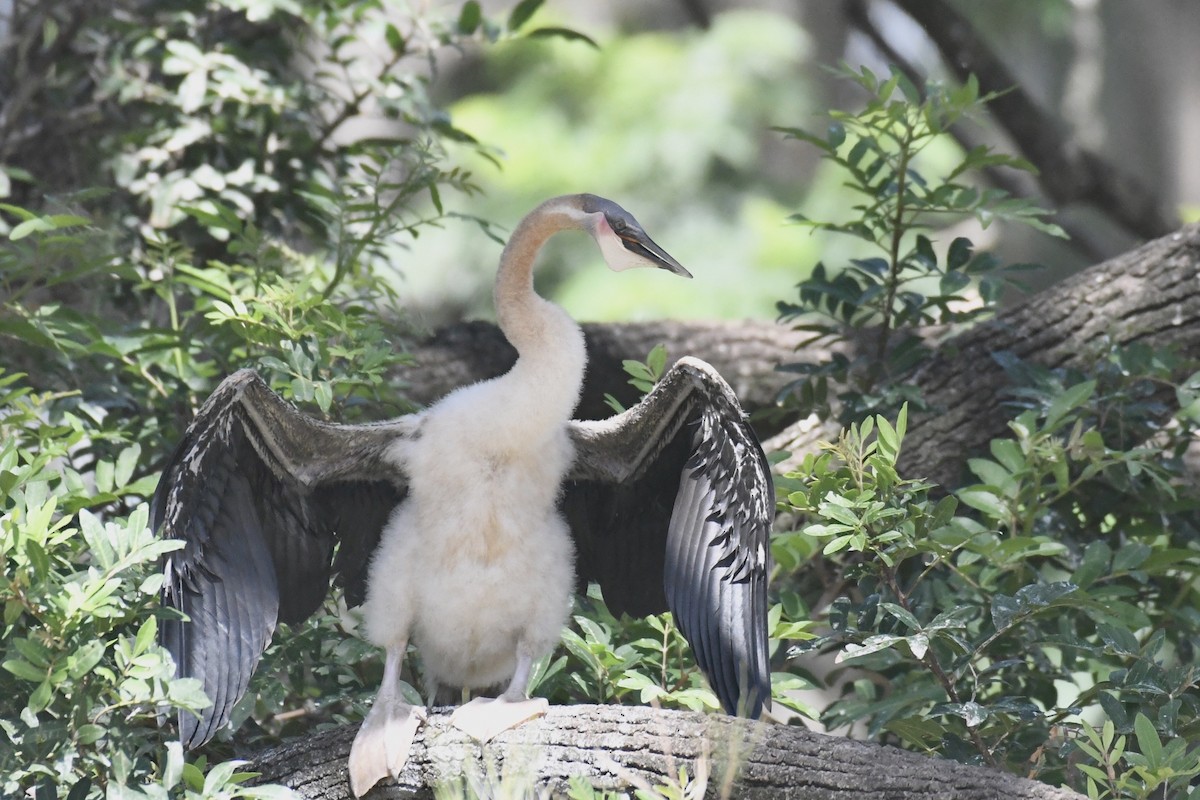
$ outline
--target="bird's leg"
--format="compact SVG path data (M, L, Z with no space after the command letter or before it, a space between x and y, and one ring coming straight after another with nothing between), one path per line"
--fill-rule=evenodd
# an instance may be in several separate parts
M528 699L526 689L533 662L533 655L522 645L518 647L517 663L514 675L508 687L500 697L494 699L479 697L459 707L451 716L451 724L482 742L487 742L503 731L514 728L531 719L542 716L547 712L550 703L544 698Z
M406 650L406 642L387 648L382 686L353 743L349 759L349 772L352 791L355 797L360 797L379 781L388 776L398 777L406 764L415 735L426 714L425 708L409 704L403 700L399 688L401 667Z
M438 697L441 687L433 678L425 677L426 699L426 707L434 710L438 704Z

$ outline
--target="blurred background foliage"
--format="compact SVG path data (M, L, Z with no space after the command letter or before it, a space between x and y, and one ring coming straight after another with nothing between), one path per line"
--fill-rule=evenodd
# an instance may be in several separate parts
M230 758L317 726L358 720L380 680L379 656L354 635L359 619L338 599L275 643L234 720L245 723L186 760L157 720L202 702L155 645L158 544L147 533L145 500L166 454L215 382L238 366L255 365L282 394L328 420L374 418L410 408L392 373L421 329L464 316L490 316L490 281L506 230L546 195L589 190L620 200L698 279L664 285L647 273L612 280L581 236L550 247L539 287L580 318L762 317L827 311L820 336L853 338L856 328L902 336L924 323L966 324L1018 295L979 286L1004 263L1045 263L1022 279L1037 286L1144 239L1086 200L1050 202L1032 181L1004 186L1053 210L1047 226L993 221L996 197L954 195L954 224L902 230L903 259L880 265L877 242L842 233L865 213L843 162L859 163L828 126L827 108L852 118L900 60L943 85L956 85L904 0L830 3L457 2L411 8L375 0L0 0L0 461L3 646L0 650L0 794L43 798L284 796L278 789L249 787ZM797 406L823 414L838 390L853 423L889 433L880 441L861 428L784 483L796 529L777 532L777 589L771 615L777 700L811 721L1071 784L1098 797L1170 796L1195 775L1195 529L1183 455L1195 425L1197 381L1175 354L1135 351L1104 354L1091 375L1042 373L1012 364L1024 414L1011 439L970 464L981 484L944 488L951 506L915 476L894 475L901 403L920 400L889 382L923 354L919 347L891 364L795 363ZM1166 1L1038 0L1017 4L979 4L954 2L1066 136L1155 189L1169 220L1195 218L1200 202L1198 94L1200 6ZM582 599L561 651L538 666L536 688L556 701L655 702L671 707L716 707L669 617L616 621L595 595ZM992 179L974 141L1016 150L974 96L961 96L969 140L933 137L914 166L931 184L968 161L967 191ZM832 694L796 694L823 684L808 655L841 651L863 668ZM895 318L878 299L902 269L919 273ZM916 81L895 81L895 114L920 107ZM1148 450L1104 427L1116 419L1158 443ZM870 69L849 80L824 68L842 61ZM629 365L636 378L662 367Z

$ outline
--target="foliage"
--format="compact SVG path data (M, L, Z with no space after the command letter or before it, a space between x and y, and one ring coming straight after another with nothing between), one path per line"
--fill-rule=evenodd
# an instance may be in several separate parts
M146 499L156 483L156 470L215 381L237 367L254 364L282 394L333 420L373 416L409 407L389 378L408 332L395 307L392 267L408 241L445 216L442 193L475 191L469 174L447 162L444 141L471 143L428 98L425 69L440 48L513 36L541 3L519 2L503 25L484 20L472 1L448 24L427 16L397 17L385 3L336 0L189 0L111 11L91 4L41 3L11 20L13 45L1 53L25 79L21 90L0 101L0 191L10 201L0 206L0 331L10 372L0 375L0 549L6 562L0 595L5 614L0 675L0 794L46 797L279 797L287 792L248 785L236 761L222 761L231 751L228 732L187 761L159 721L207 703L192 681L175 680L169 656L157 645L159 560L171 546L148 531ZM354 619L333 603L265 656L256 689L234 716L254 721L241 736L260 743L301 723L352 719L378 660L373 650L331 628L354 628ZM70 163L46 157L42 145L60 130L76 131ZM387 123L368 138L349 129L351 121L370 113ZM91 114L88 136L78 136L76 114Z
M801 375L780 392L801 414L839 415L843 421L856 421L875 411L892 412L902 401L919 401L910 387L894 381L928 354L928 346L917 330L923 326L960 326L989 314L1000 297L1006 273L1023 265L1003 267L991 253L976 253L970 240L960 235L941 254L926 231L964 217L974 217L985 227L995 220L1017 221L1060 236L1058 227L1044 220L1047 212L1000 189L976 187L971 174L1001 167L1033 172L1031 164L981 145L968 150L938 179L926 179L921 160L947 137L949 128L981 108L995 95L981 95L973 78L957 89L932 82L920 90L897 69L885 81L863 66L859 71L844 67L838 74L862 88L868 99L859 112L831 111L829 128L822 136L794 126L776 129L819 148L822 157L844 169L847 185L859 198L854 217L844 222L817 221L796 213L791 220L811 229L845 235L865 243L869 256L851 259L843 268L831 269L819 262L799 287L799 302L780 302L781 318L812 334L806 344L821 343L835 347L823 360L786 364L780 369ZM829 398L830 382L841 389L840 408ZM848 352L835 346L845 342L855 345Z
M930 355L932 338L922 327L970 325L992 312L1011 269L960 236L939 252L935 231L962 217L1014 220L1059 235L1037 207L971 183L970 173L998 167L1029 169L1024 162L977 147L961 154L941 179L928 180L914 168L954 123L986 103L972 80L955 89L932 85L920 92L895 70L885 81L865 69L840 71L868 94L862 112L836 112L825 136L787 127L786 134L811 143L848 175L847 186L863 199L847 222L795 221L812 229L852 236L876 252L835 271L819 264L799 287L799 302L780 304L783 316L832 349L825 359L784 367L802 376L787 388L791 408L849 422L837 441L807 458L780 483L799 527L776 535L772 546L782 575L774 590L823 600L785 604L786 619L815 618L823 635L791 647L789 668L798 671L817 654L836 654L837 667L826 681L843 689L820 715L822 722L917 749L1073 786L1095 798L1183 797L1200 770L1194 742L1200 734L1194 655L1200 636L1195 580L1200 554L1196 523L1200 506L1183 458L1197 428L1195 363L1138 345L1121 348L1103 339L1087 343L1088 370L1049 370L999 352L993 356L1009 373L1010 434L965 464L978 482L944 488L902 475L896 470L910 407L934 414L902 379Z
M662 376L666 368L667 354L665 345L660 344L651 349L644 363L629 358L623 362L623 368L630 377L627 382L643 395L649 392ZM621 413L625 410L620 401L610 394L605 394L605 403L616 413Z
M1200 635L1200 621L1191 610L1195 603L1197 497L1183 495L1179 457L1195 432L1189 379L1179 390L1175 414L1165 424L1150 405L1129 402L1166 377L1167 366L1144 351L1111 353L1087 381L1042 371L1044 389L1022 392L1026 409L1010 423L1012 437L992 441L990 457L970 460L970 468L981 481L940 497L939 487L900 476L895 469L906 426L906 407L893 427L882 415L851 426L819 455L809 457L788 480L788 503L809 521L799 532L779 537L774 545L795 563L797 549L835 562L843 588L826 613L827 634L792 649L801 662L808 651L831 651L858 676L849 692L824 711L822 721L833 727L864 723L867 731L922 749L1073 785L1098 797L1147 797L1151 791L1179 790L1200 773L1196 752L1183 744L1200 734L1200 712L1192 654ZM1153 447L1110 448L1123 432L1152 425L1159 430ZM1088 721L1104 717L1107 733L1097 733Z
M163 797L182 780L189 787L177 796L269 798L287 796L279 791L239 786L246 780L231 762L203 774L203 764L185 764L178 745L162 754L156 728L158 718L177 709L194 712L208 704L196 681L174 679L171 658L157 643L158 559L178 544L157 539L147 527L148 507L140 502L128 516L104 518L88 509L107 507L121 498L146 496L154 484L154 476L136 477L140 450L137 444L122 448L114 461L79 459L94 428L91 420L71 412L49 422L53 396L34 394L17 373L0 377L0 479L5 499L0 515L0 552L5 560L0 595L3 606L3 660L0 672L0 793L15 797L36 784L40 796L82 798L101 791L112 797ZM163 757L162 792L137 789Z

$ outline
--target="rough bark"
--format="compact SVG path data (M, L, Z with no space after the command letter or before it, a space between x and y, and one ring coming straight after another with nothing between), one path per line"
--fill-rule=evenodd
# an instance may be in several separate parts
M1004 351L1026 361L1048 367L1088 367L1110 342L1117 345L1143 344L1155 348L1171 347L1188 360L1200 359L1200 225L1193 225L1083 271L1039 293L1021 305L1001 312L992 320L947 340L911 378L934 411L912 416L900 465L903 474L928 477L938 483L953 484L960 476L967 457L983 449L991 438L1004 435L1012 413L1004 407L1009 378L993 355ZM768 450L788 450L797 455L813 450L817 441L837 437L836 426L804 420L764 443Z
M945 341L911 378L936 413L912 415L901 466L905 473L949 484L957 480L967 457L983 449L991 438L1004 435L1011 412L1003 406L1009 378L992 356L1002 351L1047 367L1087 367L1108 339L1119 346L1139 342L1155 348L1173 346L1183 355L1200 359L1200 225L1192 225L1077 274L998 314L993 320ZM775 371L776 364L797 360L798 334L772 322L664 322L584 325L589 344L589 374L579 415L596 419L612 413L603 403L604 392L613 392L625 405L636 401L636 391L627 386L621 360L642 357L657 343L665 343L672 358L690 354L709 360L730 382L749 411L769 407L788 377ZM414 351L418 364L399 374L417 401L429 403L458 386L503 373L516 355L493 324L466 323L445 328ZM809 419L796 422L764 443L768 450L790 450L794 462L821 441L836 438L838 426ZM809 360L823 354L808 348L802 355Z
M463 780L463 776L524 776L550 795L564 796L571 776L583 776L598 789L630 792L639 785L659 786L677 781L682 767L692 781L707 773L707 797L770 798L803 798L807 800L859 800L863 798L967 800L1067 800L1081 795L1006 774L871 744L814 733L801 728L693 713L624 706L554 706L547 716L503 734L483 747L448 725L446 713L433 714L416 740L410 761L396 782L386 781L377 786L368 798L432 798L432 786ZM284 783L311 800L345 800L350 796L345 764L357 726L344 726L262 753L250 763L264 782Z
M603 400L605 392L612 393L627 406L637 401L637 392L629 385L621 364L624 359L643 360L654 346L663 342L672 361L687 354L700 357L712 364L727 379L747 408L753 410L771 405L787 377L775 371L776 364L796 360L795 349L803 337L788 328L769 321L697 322L667 320L641 323L602 324L588 322L583 325L589 352L589 367L579 414L583 418L603 418L612 413ZM469 322L444 327L412 351L417 363L400 371L396 377L404 382L411 398L428 405L458 386L500 375L511 367L517 355L493 323Z

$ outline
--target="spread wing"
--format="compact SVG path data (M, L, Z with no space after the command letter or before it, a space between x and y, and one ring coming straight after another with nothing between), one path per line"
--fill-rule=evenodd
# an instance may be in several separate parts
M187 748L203 744L228 720L233 707L242 694L278 622L302 622L321 605L335 572L352 605L363 601L367 564L390 513L406 494L405 474L385 455L399 440L416 435L417 418L407 416L391 422L340 426L312 420L283 401L251 370L241 370L223 381L198 412L163 472L152 502L152 524L161 536L183 540L187 545L165 558L162 603L186 614L187 621L170 620L162 628L161 639L175 660L178 676L198 678L213 704L198 717L180 713L180 739Z
M577 458L565 484L564 509L576 540L578 577L597 582L612 612L644 615L670 609L726 711L757 718L770 695L766 596L770 562L769 536L774 510L774 488L765 456L732 390L710 365L692 357L677 362L639 405L605 421L570 423Z

